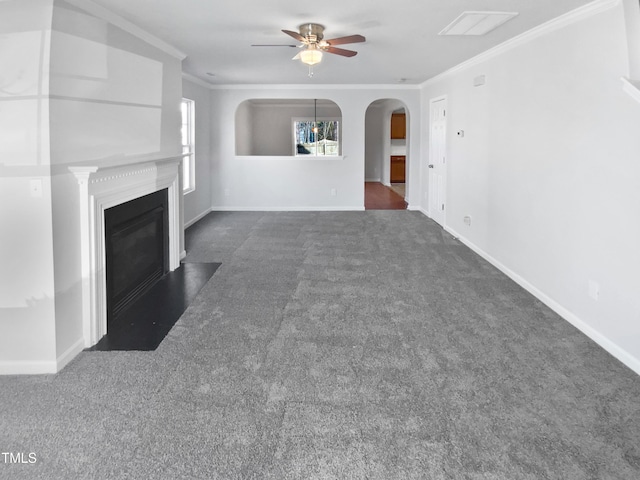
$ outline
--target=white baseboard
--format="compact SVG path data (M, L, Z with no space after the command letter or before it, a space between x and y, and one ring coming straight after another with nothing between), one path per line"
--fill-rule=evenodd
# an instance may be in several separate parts
M497 268L515 282L534 296L596 343L601 347L640 376L640 360L632 355L592 327L583 320L533 285L521 276L510 269L454 230L448 227L444 227L445 230L456 238L473 251Z
M57 371L57 361L8 361L6 362L0 362L0 375L24 375L47 374L55 374Z
M85 348L84 338L79 338L76 342L57 358L56 363L56 371L60 371L74 358Z
M365 182L381 182L381 179L379 178L365 178Z
M242 206L244 207L222 206L215 206L210 210L215 211L267 211L265 212L276 211L364 211L364 206L359 207L349 206L330 206L308 207L270 207L260 206L250 207Z
M27 375L50 374L54 374L60 371L85 348L84 338L80 338L70 347L64 352L58 356L56 360L48 361L8 361L0 362L0 375Z
M185 222L184 228L186 229L200 220L210 213L214 209L210 208L209 208L194 218L187 222Z

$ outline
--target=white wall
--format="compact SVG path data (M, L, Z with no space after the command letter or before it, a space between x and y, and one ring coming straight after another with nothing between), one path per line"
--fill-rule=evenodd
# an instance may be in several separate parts
M184 213L185 225L189 225L210 211L211 205L211 142L216 140L211 135L211 102L209 89L191 81L183 79L182 90L182 96L195 101L195 189L184 196Z
M382 181L385 145L386 141L383 118L385 111L381 103L377 102L367 108L365 119L365 180L378 182Z
M60 0L10 0L0 3L0 29L3 43L2 76L10 80L0 94L0 154L0 223L2 227L0 290L0 373L36 373L53 372L61 368L83 348L80 286L81 282L80 259L79 191L76 180L68 171L68 166L80 163L100 165L116 160L121 163L180 155L179 139L181 84L181 61L176 56L146 42L110 23Z
M0 373L12 372L15 366L33 372L49 369L55 360L56 350L55 340L54 271L52 237L52 215L48 123L49 102L48 97L48 70L53 0L13 0L0 3L0 63L2 67L0 97L0 266Z
M112 24L62 0L55 0L51 49L51 137L52 163L66 165L82 162L121 159L126 162L126 157L161 158L180 154L179 128L180 123L179 103L182 87L180 60Z
M543 34L481 61L471 63L424 85L423 120L427 126L429 99L442 95L448 95L448 137L447 228L493 261L629 365L640 373L640 215L640 134L640 105L622 92L620 77L629 75L623 8L620 2L612 8ZM472 80L479 75L486 75L486 85L474 88ZM596 301L590 294L598 283L600 296ZM472 226L463 224L464 215L472 216ZM423 146L428 146L428 128L424 129ZM464 139L455 135L456 130L465 130ZM422 184L428 185L425 171Z
M372 102L381 98L396 97L416 113L420 110L419 90L414 87L396 88L363 87L351 88L310 88L306 86L293 86L285 88L274 86L240 87L219 88L212 91L213 130L212 136L220 141L213 143L213 208L222 210L249 209L364 209L365 148L365 111ZM255 98L304 98L308 99L319 98L335 101L342 113L342 158L305 158L286 156L235 156L235 132L234 123L237 108L243 101ZM419 120L410 125L415 131L415 151L418 151Z

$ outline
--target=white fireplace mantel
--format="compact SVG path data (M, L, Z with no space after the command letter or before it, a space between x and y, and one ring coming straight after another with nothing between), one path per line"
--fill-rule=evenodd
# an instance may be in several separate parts
M180 243L179 206L181 193L179 175L180 156L155 160L149 160L133 163L110 165L85 165L68 167L78 180L79 194L81 237L82 311L85 348L95 345L107 332L105 248L105 210L112 207L163 189L168 189L169 252L169 270L174 271L180 264Z

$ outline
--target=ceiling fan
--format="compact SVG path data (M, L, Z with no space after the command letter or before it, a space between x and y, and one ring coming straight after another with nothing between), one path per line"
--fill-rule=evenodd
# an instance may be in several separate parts
M282 46L304 48L292 59L299 60L310 67L317 64L321 61L324 52L347 57L352 57L358 54L356 51L336 47L336 45L340 45L365 42L366 40L364 36L358 34L326 40L323 39L324 26L316 23L306 23L299 26L299 33L288 30L282 30L282 32L301 42L301 45L251 45L254 46Z

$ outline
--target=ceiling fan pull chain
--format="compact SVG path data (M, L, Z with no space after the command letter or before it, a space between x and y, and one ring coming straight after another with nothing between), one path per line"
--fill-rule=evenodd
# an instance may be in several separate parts
M310 79L311 78L313 77L313 67L311 64L309 67L309 71L308 75Z

